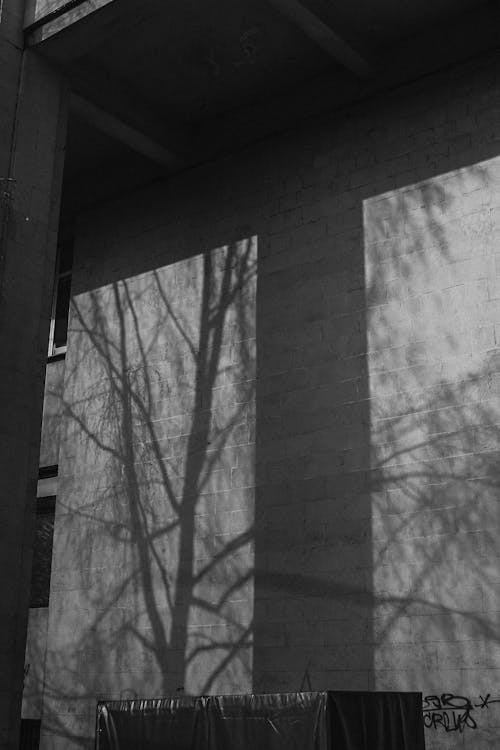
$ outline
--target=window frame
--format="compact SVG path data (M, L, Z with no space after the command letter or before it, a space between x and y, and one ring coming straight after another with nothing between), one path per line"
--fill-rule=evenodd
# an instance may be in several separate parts
M65 345L55 346L54 342L55 338L56 320L57 305L58 301L61 281L70 278L70 287L73 270L72 265L67 271L60 272L61 256L63 249L65 243L61 242L58 247L52 297L52 302L50 320L48 348L48 359L60 357L65 355L67 351L67 337ZM69 308L68 315L69 317Z
M35 513L37 520L43 516L51 518L52 524L52 534L50 544L50 556L52 559L53 540L57 494L58 465L51 465L39 468ZM32 570L30 584L30 609L39 609L48 607L50 602L51 560L48 572L48 588L43 599L44 603L34 603L35 599L34 595L35 591L33 580L36 567L36 548L37 532L35 532L33 547ZM42 484L43 480L55 480L55 483L50 486ZM40 598L35 601L41 601Z

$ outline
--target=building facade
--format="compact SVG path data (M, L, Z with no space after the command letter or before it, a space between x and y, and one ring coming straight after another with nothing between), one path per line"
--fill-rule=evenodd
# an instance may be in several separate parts
M104 52L86 52L90 21L104 29L116 2L26 26L53 86L64 92L69 78L74 103L70 102L52 313L39 338L49 340L39 463L30 610L24 663L23 731L40 731L40 748L93 747L96 700L183 694L332 690L421 690L428 748L495 748L500 734L500 54L470 33L468 50L459 47L460 34L470 27L472 9L451 18L451 8L442 3L451 42L416 72L380 71L361 86L353 81L368 56L337 44L336 63L348 69L349 97L343 77L321 89L323 97L338 95L342 103L322 100L314 106L303 92L279 103L280 118L265 107L250 119L225 77L225 65L263 72L258 61L277 16L260 16L262 22L240 27L239 58L219 40L201 56L214 84L203 101L204 112L228 96L238 114L225 125L217 111L209 117L210 149L198 129L191 162L178 166L175 155L132 121L120 125L116 105L104 112L99 101L98 60L104 71ZM304 34L305 3L278 3L298 35ZM303 52L306 83L317 103L315 54ZM109 166L97 167L107 144L94 131L123 143ZM91 104L83 95L85 73L92 65L97 98ZM424 31L392 42L419 49ZM131 24L126 2L117 22ZM178 109L181 97L174 88L167 92Z

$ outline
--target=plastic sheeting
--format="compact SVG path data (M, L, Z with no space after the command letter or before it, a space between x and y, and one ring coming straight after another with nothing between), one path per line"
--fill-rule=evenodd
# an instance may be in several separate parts
M354 750L421 750L425 749L420 693L318 692L254 695L187 697L98 703L96 750Z
M207 712L209 727L209 743L207 747L213 750L279 750L289 749L306 750L327 750L326 693L294 693L292 694L280 694L229 696L214 697L207 700Z
M371 692L346 692L328 692L328 718L332 750L424 750L425 746L421 693Z
M136 750L143 748L150 750L196 750L207 746L207 726L203 699L187 697L161 699L124 701L102 704L98 704L96 749L101 750Z

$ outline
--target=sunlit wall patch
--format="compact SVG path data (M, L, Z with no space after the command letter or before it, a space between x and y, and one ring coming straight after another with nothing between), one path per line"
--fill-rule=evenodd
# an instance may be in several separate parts
M500 306L497 281L497 244L499 235L498 194L500 159L496 158L364 200L366 295L371 444L375 673L376 686L381 689L418 689L429 695L440 694L476 695L484 681L471 654L476 652L483 666L496 667L498 659L490 622L500 561L485 551L498 548L498 505L495 494L500 437L499 422L497 323Z
M255 372L256 358L255 319L257 263L257 237L251 237L77 294L72 298L66 366L60 508L53 552L58 581L52 597L49 629L50 673L63 683L76 675L84 693L119 696L251 691L252 667Z

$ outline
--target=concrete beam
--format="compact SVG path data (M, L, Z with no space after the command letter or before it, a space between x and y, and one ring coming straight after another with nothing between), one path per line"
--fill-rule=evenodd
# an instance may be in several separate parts
M97 107L133 128L175 155L184 163L193 149L186 128L179 129L176 122L167 121L156 111L156 102L150 102L144 95L141 89L135 87L126 79L113 75L91 59L86 59L84 67L75 66L71 69L70 76L71 89L73 93L90 102Z
M334 29L329 20L307 4L302 0L269 0L278 10L315 42L330 56L357 76L363 78L371 77L375 72L371 65L363 55L355 49Z
M30 4L26 12L24 22L24 30L26 45L34 48L43 55L57 64L64 66L85 55L114 35L118 35L132 26L138 25L163 9L162 0L143 0L139 3L135 0L68 0L28 0ZM42 5L45 9L42 13Z
M24 32L30 36L39 30L38 41L52 35L103 7L114 0L27 0L25 5L24 24Z
M119 141L149 159L169 169L177 169L182 166L183 161L179 155L160 144L148 136L84 98L73 93L70 100L70 111L100 131Z
M300 84L290 90L276 94L272 101L243 107L228 114L212 118L204 123L203 131L197 140L198 153L205 159L214 158L275 133L286 131L309 118L332 114L363 100L371 98L452 65L467 62L480 55L497 50L500 25L500 5L496 0L428 29L423 33L385 48L377 58L377 75L371 78L353 80L347 71L326 70L324 74ZM426 56L420 53L425 48Z

